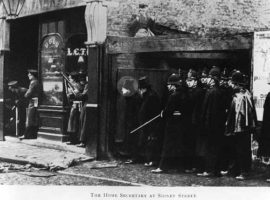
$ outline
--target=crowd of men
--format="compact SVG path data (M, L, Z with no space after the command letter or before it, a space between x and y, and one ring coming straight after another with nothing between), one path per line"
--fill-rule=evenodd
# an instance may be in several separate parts
M252 97L247 88L248 81L246 76L238 70L233 70L229 75L226 69L222 72L219 67L214 66L210 70L208 74L206 69L199 73L191 68L185 76L183 73L173 74L168 78L167 85L167 94L161 99L151 86L147 77L143 77L139 79L139 92L132 97L140 96L141 102L139 108L138 116L139 126L150 120L152 122L142 127L136 132L127 135L126 142L129 147L130 159L125 162L126 164L138 162L144 162L144 166L154 166L157 168L150 171L153 173L160 173L165 172L171 168L183 169L187 173L195 173L199 176L205 177L212 176L221 176L229 173L239 180L244 180L248 175L251 169L252 160L251 145L251 136L255 131L257 124L257 120L256 113Z

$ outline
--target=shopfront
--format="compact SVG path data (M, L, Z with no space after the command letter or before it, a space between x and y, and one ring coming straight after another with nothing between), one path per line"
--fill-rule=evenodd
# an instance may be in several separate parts
M68 140L66 129L70 106L68 106L62 73L67 73L81 70L87 72L87 49L84 43L87 39L86 27L84 18L86 2L80 1L62 1L64 0L52 1L49 0L41 1L25 0L27 1L14 1L21 2L23 6L18 16L12 16L5 11L5 4L1 3L1 9L3 12L3 21L8 25L6 34L10 37L5 40L7 48L3 50L3 61L1 67L1 80L4 84L1 93L4 97L5 106L0 110L4 112L3 125L3 129L6 135L15 136L15 112L13 108L14 104L12 96L7 88L7 83L12 80L17 80L20 86L29 87L29 81L27 75L27 69L36 69L39 73L39 80L42 86L42 96L39 100L39 106L38 108L40 120L40 127L38 133L38 138L44 138L63 142Z

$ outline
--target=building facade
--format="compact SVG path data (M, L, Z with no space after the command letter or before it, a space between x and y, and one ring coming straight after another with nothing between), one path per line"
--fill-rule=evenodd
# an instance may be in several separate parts
M0 1L1 14L0 61L0 80L2 84L0 90L0 115L1 123L0 128L7 134L13 134L5 129L5 125L9 123L10 115L5 109L4 103L8 104L9 95L6 86L8 81L16 79L25 87L28 83L26 78L27 69L32 68L38 69L41 83L43 87L43 94L39 107L40 125L38 137L45 138L62 142L67 140L67 121L69 109L61 74L81 69L87 70L90 85L88 105L89 133L86 152L97 157L107 157L117 150L118 145L123 142L126 135L129 131L127 122L123 122L128 109L124 98L117 90L117 85L122 76L131 76L136 79L143 75L148 75L154 87L162 97L163 87L169 74L180 69L210 67L215 65L232 69L236 67L243 71L251 77L250 82L251 88L253 83L253 32L270 30L270 6L267 0L240 0L234 1L214 0L170 0L166 1L158 0L126 0L102 1L107 9L106 41L95 48L86 42L91 34L87 27L89 21L87 17L91 16L91 9L86 9L92 1L78 0L25 0L19 15L14 18L9 17ZM154 34L150 37L136 37L136 32L142 27L148 29ZM0 133L2 140L4 133Z

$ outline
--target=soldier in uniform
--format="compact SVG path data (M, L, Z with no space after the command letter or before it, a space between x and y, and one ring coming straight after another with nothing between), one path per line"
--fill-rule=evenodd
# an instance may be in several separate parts
M79 80L80 80L80 84L83 88L83 89L82 93L78 93L77 98L78 99L82 101L82 107L80 115L80 125L78 138L80 143L76 146L81 147L85 147L87 138L87 131L88 133L87 125L89 122L87 121L86 114L86 107L88 96L88 85L87 80L86 73L82 72L78 75L80 75Z
M27 101L25 97L24 96L27 90L27 88L22 87L18 86L18 82L16 81L10 81L8 84L8 89L12 92L14 96L16 109L17 109L16 116L17 121L16 122L18 127L16 131L17 131L16 135L18 136L22 136L23 135L25 130L26 114Z
M72 72L69 74L69 78L70 84L67 93L67 97L72 106L71 107L68 123L67 131L69 134L69 142L68 140L67 144L75 144L79 142L78 139L79 128L80 120L80 112L82 107L82 103L79 98L79 97L83 91L84 88L82 86L79 82L79 73L77 72Z
M37 137L38 125L38 115L37 111L38 103L38 99L40 95L41 91L41 88L37 78L38 78L38 71L33 69L29 69L28 72L28 77L30 81L30 83L29 87L24 96L29 102L28 107L26 110L26 128L25 132L23 136L19 137L21 139L32 139Z
M189 110L189 101L187 89L184 82L178 74L172 74L168 79L167 86L171 94L168 99L165 109L162 111L161 115L162 119L164 119L166 124L165 131L164 139L161 156L161 159L159 163L158 168L151 171L153 173L161 173L169 168L169 164L174 164L178 163L179 159L184 157L186 152L185 151L185 147L183 143L184 141L182 136L186 134L187 128L187 123L188 117L187 117Z

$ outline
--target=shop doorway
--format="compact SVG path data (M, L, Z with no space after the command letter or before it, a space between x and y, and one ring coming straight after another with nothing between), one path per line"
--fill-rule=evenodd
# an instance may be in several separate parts
M8 82L14 80L18 81L19 86L28 88L29 82L27 75L27 70L31 68L32 69L38 69L38 19L34 17L29 17L27 18L23 18L10 21L10 52L8 56L9 58L4 70L4 127L4 134L10 136L16 136L16 110L14 106L14 95L9 91L7 86Z

